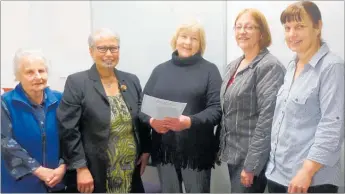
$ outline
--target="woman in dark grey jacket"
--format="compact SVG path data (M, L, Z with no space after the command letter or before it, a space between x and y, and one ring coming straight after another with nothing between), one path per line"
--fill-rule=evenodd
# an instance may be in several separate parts
M60 126L60 135L63 154L65 160L69 168L77 170L76 177L70 177L72 180L76 178L76 186L79 192L87 193L94 192L111 193L144 192L141 177L148 161L150 149L150 135L148 126L140 122L138 115L141 104L141 87L137 76L115 69L119 59L119 45L120 41L117 35L106 29L101 29L90 36L89 41L90 53L95 63L90 69L70 75L67 79L64 92L57 114Z
M221 125L221 133L220 137L221 143L220 160L227 163L229 171L231 184L231 192L239 193L244 192L256 193L257 192L264 192L266 185L266 180L264 173L270 150L270 139L271 125L275 106L276 94L283 82L284 72L284 68L278 60L266 49L271 43L270 32L265 18L259 11L252 9L245 9L236 18L234 27L237 44L243 50L244 54L240 57L229 64L226 71L221 89L221 103L223 114Z

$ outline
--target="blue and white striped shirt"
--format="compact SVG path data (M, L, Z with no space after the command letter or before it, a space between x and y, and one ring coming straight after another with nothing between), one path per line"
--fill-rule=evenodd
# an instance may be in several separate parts
M278 92L275 111L272 125L270 157L266 172L267 178L282 185L288 186L291 181L303 164L306 159L318 162L324 165L314 176L312 180L311 186L325 184L341 185L341 150L344 139L344 60L330 52L326 43L322 43L321 47L304 68L299 77L293 80L296 64L295 60L291 61L288 66L283 85Z

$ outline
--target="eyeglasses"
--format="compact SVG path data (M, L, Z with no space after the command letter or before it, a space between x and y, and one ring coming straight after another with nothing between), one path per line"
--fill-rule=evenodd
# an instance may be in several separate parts
M96 47L99 52L102 53L106 53L109 49L111 53L116 53L118 52L120 47L118 46L113 46L109 47L103 46L100 46Z
M234 26L234 30L236 31L240 31L243 27L244 29L244 31L249 32L251 32L255 30L255 29L259 29L259 27L255 26L243 26L237 25L239 26Z

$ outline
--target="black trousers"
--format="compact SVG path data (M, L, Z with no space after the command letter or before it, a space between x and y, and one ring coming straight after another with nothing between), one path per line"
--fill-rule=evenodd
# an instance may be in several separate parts
M309 187L307 192L310 193L337 193L338 191L338 186L333 185L329 184L325 184L321 185L318 185ZM268 187L268 191L271 193L287 193L288 189L289 188L283 185L282 185L270 180L269 179L267 183Z
M132 178L132 187L130 193L145 193L145 192L142 180L140 174L140 165L138 165L134 171ZM76 173L75 171L71 171L66 173L66 182L67 188L65 191L65 193L79 193L77 186L76 177Z

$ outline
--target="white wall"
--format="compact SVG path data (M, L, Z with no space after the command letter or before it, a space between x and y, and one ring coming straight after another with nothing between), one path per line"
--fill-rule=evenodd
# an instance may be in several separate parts
M200 2L194 1L189 2L185 1L172 2L156 1L147 2L143 1L128 1L124 2L118 1L106 1L104 2L94 1L91 3L92 11L92 28L95 29L101 27L110 27L119 33L121 37L121 56L118 68L135 73L140 78L142 86L144 86L149 77L151 72L155 66L171 58L172 50L170 46L170 41L178 25L187 18L197 18L205 27L207 43L205 57L206 58L220 67L226 62L225 44L226 38L225 32L226 24L225 12L226 8L224 1L204 1Z
M186 18L197 18L203 23L206 32L207 44L205 58L216 64L221 71L225 65L242 54L235 42L233 28L235 18L240 10L251 7L261 10L266 17L270 26L273 40L272 46L268 49L285 64L290 60L292 54L284 44L284 32L279 20L280 13L292 1L171 1L167 2L159 1L117 1L91 2L83 1L23 2L1 1L1 87L11 87L15 85L12 69L12 60L14 52L21 47L34 47L43 49L47 56L51 60L50 85L55 89L62 90L67 75L74 72L87 69L93 64L88 52L87 38L91 30L100 27L108 27L119 33L121 37L121 49L120 62L118 68L137 74L143 88L153 68L157 65L169 59L171 55L170 40L177 26ZM323 31L323 37L334 52L344 58L344 1L315 1L321 10L324 24ZM212 174L211 192L229 192L229 177L225 164L215 169Z
M152 69L158 64L169 59L171 53L170 40L178 24L187 18L197 18L205 25L207 44L205 58L215 63L221 69L225 65L242 54L235 42L233 27L235 18L240 10L250 7L256 8L263 12L267 19L271 29L273 42L269 49L285 64L291 58L292 54L285 45L283 28L280 23L279 18L281 12L291 1L175 1L164 2L154 1L102 1L84 2L80 1L28 2L23 1L19 2L1 1L1 8L1 63L1 86L6 87L13 86L12 58L16 49L20 47L33 47L42 48L52 63L53 67L51 85L60 89L63 85L64 78L70 73L89 68L92 63L88 53L87 40L90 30L100 27L108 27L119 33L121 37L121 58L118 68L136 73L144 86ZM328 43L333 51L344 58L344 1L316 1L321 10L324 23L323 37Z
M41 48L51 63L49 83L55 89L62 90L66 76L71 73L86 69L93 63L88 53L88 47L87 40L91 27L90 6L89 2L78 1L72 2L58 1L46 2L42 1L30 2L22 1L24 2L1 1L1 83L1 87L12 87L15 85L12 67L12 62L15 51L19 48Z

